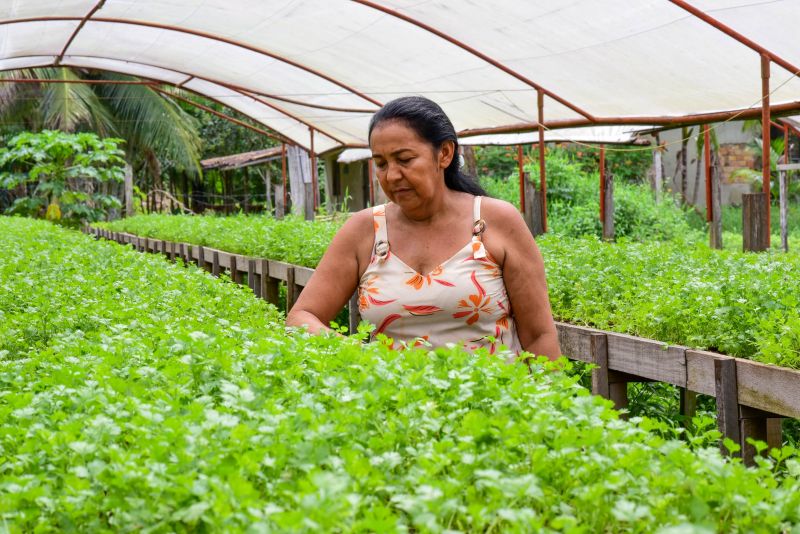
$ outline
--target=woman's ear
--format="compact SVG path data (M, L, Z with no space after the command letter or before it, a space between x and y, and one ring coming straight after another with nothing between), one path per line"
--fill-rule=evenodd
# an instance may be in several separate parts
M455 143L451 140L445 140L442 144L439 150L439 164L440 168L445 169L449 166L452 161L455 154Z

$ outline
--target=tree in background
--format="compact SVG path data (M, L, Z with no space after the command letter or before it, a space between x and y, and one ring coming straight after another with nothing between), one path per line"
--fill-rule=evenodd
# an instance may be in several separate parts
M102 185L123 180L125 162L124 153L119 147L123 140L112 138L100 139L95 133L82 133L72 134L56 131L46 130L40 133L24 132L13 137L8 143L6 148L0 149L0 187L9 190L19 189L20 195L6 211L12 214L43 217L73 225L100 220L105 217L109 209L121 207L119 199L103 191Z

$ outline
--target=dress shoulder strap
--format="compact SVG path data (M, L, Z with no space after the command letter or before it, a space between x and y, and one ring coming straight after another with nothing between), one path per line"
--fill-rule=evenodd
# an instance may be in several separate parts
M473 258L477 260L486 258L487 254L482 239L482 235L486 227L486 223L481 217L481 196L477 194L474 198L473 211L472 247L473 254Z
M388 234L386 220L386 203L372 208L373 215L374 235L374 246L373 253L380 261L384 261L388 257L389 251Z

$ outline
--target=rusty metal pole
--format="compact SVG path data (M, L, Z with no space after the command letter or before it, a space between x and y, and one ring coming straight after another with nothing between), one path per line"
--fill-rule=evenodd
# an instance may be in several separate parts
M287 192L287 158L286 143L282 143L281 148L281 159L282 173L283 195L283 200L284 210L288 209L287 208L288 193Z
M711 165L710 133L709 126L706 124L703 131L704 139L704 154L705 166L706 188L706 208L707 222L711 222L713 213L712 194Z
M539 137L538 141L539 151L540 186L542 209L542 228L543 232L547 233L547 211L546 188L546 175L545 154L544 131L544 92L540 90L537 92L538 116L538 129Z
M517 147L518 172L519 174L519 188L520 202L519 209L522 214L525 214L525 181L524 172L523 151L523 147L521 143Z
M599 174L600 176L600 216L601 224L605 225L605 205L606 179L605 146L601 143L600 148Z
M766 231L765 236L767 249L770 245L771 231L770 204L770 173L771 169L770 160L770 118L769 97L770 57L762 53L761 60L762 98L762 181L763 185L762 190L765 194L766 212Z
M310 162L313 193L313 201L314 211L318 208L319 205L318 194L316 155L314 145L314 128L309 128L310 134Z

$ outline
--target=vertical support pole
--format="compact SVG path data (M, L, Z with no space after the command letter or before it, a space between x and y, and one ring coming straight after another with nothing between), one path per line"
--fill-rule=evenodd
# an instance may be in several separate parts
M314 135L315 131L313 128L309 128L310 132L310 154L309 152L313 192L313 206L315 211L319 207L318 190L318 181L317 174L316 155L314 145Z
M295 272L294 267L287 267L287 291L286 312L288 313L294 305L299 295L298 287L295 283Z
M600 148L599 164L600 194L600 219L603 226L603 233L605 236L605 208L606 178L605 145L601 143Z
M231 253L229 261L230 262L229 273L230 277L233 282L238 284L241 282L239 274L239 271L237 263L237 257Z
M539 191L530 180L530 176L528 172L523 172L526 195L525 193L525 211L523 214L523 218L532 234L535 237L544 233L542 227L542 212L541 195Z
M547 220L546 179L545 151L544 134L544 92L538 89L537 93L538 115L538 128L539 140L538 138L539 152L540 182L540 187L542 207L542 226L543 232L547 233Z
M626 381L610 381L609 388L609 394L610 398L614 404L615 409L620 410L627 409L629 402L627 390L628 382ZM620 419L627 419L627 415L622 415Z
M762 179L763 187L762 189L765 194L766 218L765 249L770 248L771 233L770 210L770 179L771 163L770 158L771 152L769 95L770 85L769 81L770 75L770 58L766 55L761 55L761 62L762 92Z
M718 171L718 166L711 165L711 200L712 198L711 209L712 217L710 227L710 235L711 247L717 249L722 249L723 245L722 234L722 224L721 181L721 177Z
M602 396L607 399L611 398L610 392L609 375L607 338L605 334L596 333L591 335L590 340L590 349L592 361L596 367L592 371L591 377L592 389L593 394Z
M523 147L520 143L517 147L517 160L518 164L519 186L520 203L519 208L520 212L524 215L526 212L525 205L526 207L525 196L525 177L523 155Z
M719 430L724 438L728 438L736 444L740 444L739 410L738 401L738 389L735 359L731 358L719 359L714 360L715 378L715 390L718 418L718 424ZM720 448L723 454L728 454L727 448L720 442ZM741 456L737 452L735 456Z
M779 171L779 182L780 222L781 247L784 252L788 252L788 197L789 193L788 188L788 176L787 171ZM783 124L784 140L784 146L783 163L789 164L789 125Z
M282 176L283 198L283 205L285 210L288 204L287 199L288 194L287 177L287 157L286 144L282 142L281 149L282 147L281 154Z
M248 259L247 272L248 287L258 296L260 288L257 284L256 279L256 268L254 259Z
M219 252L215 249L212 256L212 275L216 277L220 277L220 271Z
M654 167L654 181L655 199L657 203L661 203L661 196L663 185L663 175L662 152L662 148L658 134L656 134L656 147L653 153Z
M170 242L169 257L170 261L174 262L175 261L176 253L176 243L174 242Z
M712 204L712 195L711 172L711 161L710 138L710 132L709 127L707 124L703 126L704 146L704 157L706 185L706 218L709 224L712 220L713 209Z
M204 248L203 246L199 246L197 247L198 251L198 257L196 261L197 266L201 269L205 269L205 260L204 262L205 254Z
M768 226L766 218L766 206L763 198L765 193L746 193L742 195L743 243L743 251L759 252L767 249L767 242L764 235L768 230Z
M358 304L359 298L359 292L357 288L356 291L349 300L348 305L348 311L349 333L352 334L356 333L359 325L361 321L361 317Z
M686 427L690 423L692 418L696 415L697 401L697 393L682 387L679 389L680 395L679 400L680 414L687 420L684 424Z
M261 260L262 278L262 297L268 302L276 306L279 304L279 281L271 276L270 275L269 260Z
M614 207L614 177L612 173L607 173L606 171L604 183L604 208L603 210L604 218L602 222L603 234L603 239L609 241L615 240Z

